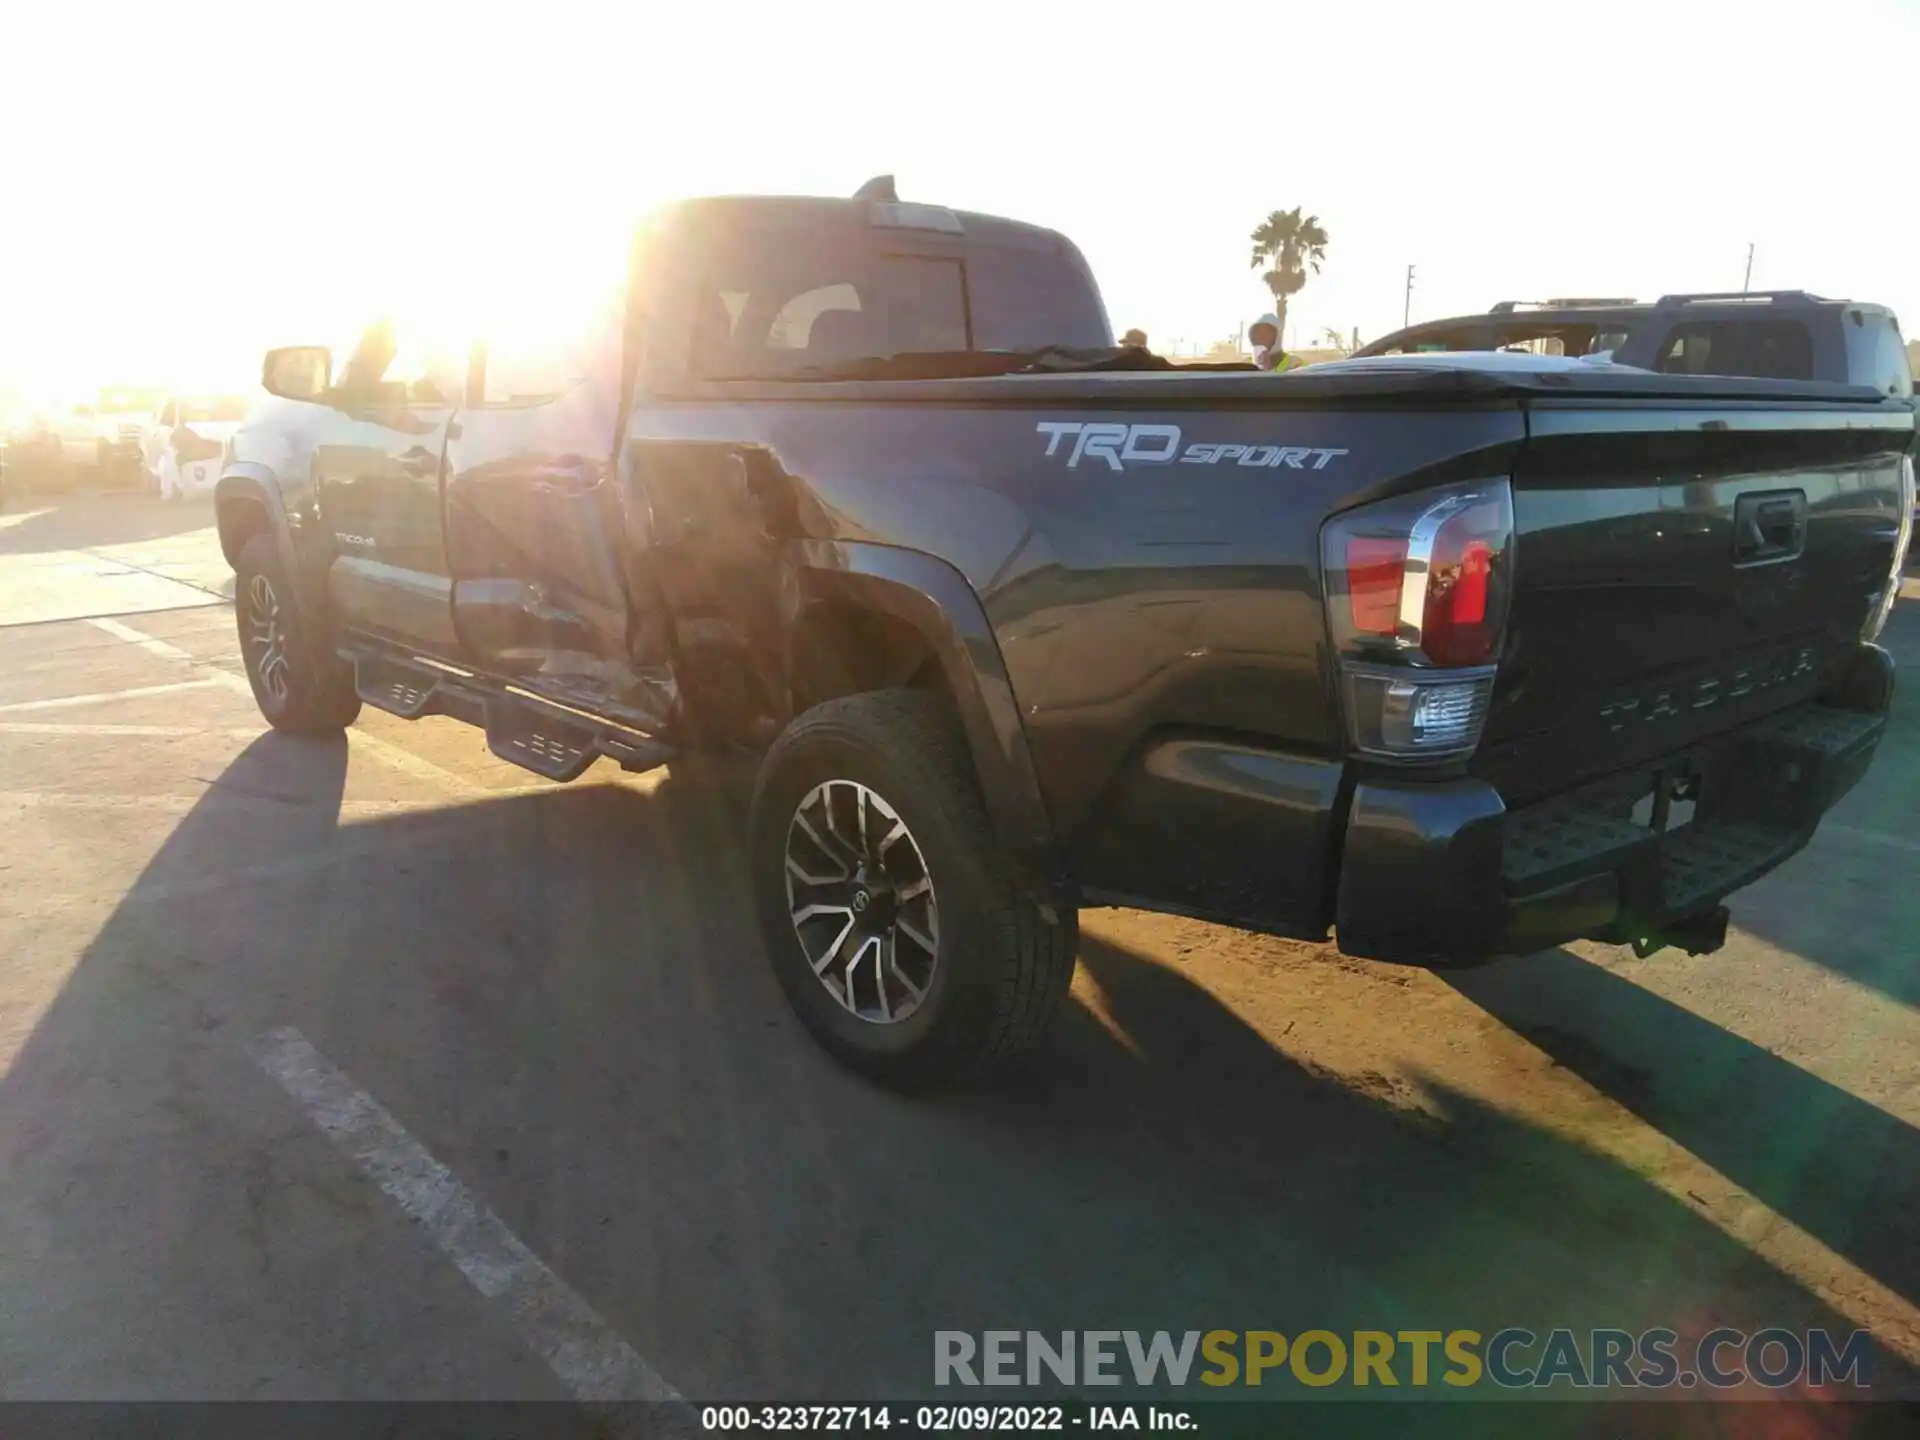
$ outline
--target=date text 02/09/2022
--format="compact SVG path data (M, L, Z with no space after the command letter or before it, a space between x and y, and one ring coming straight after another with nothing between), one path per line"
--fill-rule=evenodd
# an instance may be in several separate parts
M910 1433L963 1434L1016 1432L1137 1431L1181 1432L1198 1428L1190 1413L1183 1409L1128 1405L945 1405L893 1406L882 1404L811 1405L703 1406L700 1412L700 1428L707 1432L886 1432L897 1428Z

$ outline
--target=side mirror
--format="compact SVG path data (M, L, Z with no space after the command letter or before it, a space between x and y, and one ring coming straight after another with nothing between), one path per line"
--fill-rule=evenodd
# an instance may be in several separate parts
M311 346L294 346L271 350L265 355L261 375L262 387L278 397L300 400L313 400L325 394L331 386L331 351L325 347Z

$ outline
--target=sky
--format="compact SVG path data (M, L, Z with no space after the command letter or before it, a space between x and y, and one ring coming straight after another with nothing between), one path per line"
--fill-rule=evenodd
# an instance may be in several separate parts
M1116 329L1140 326L1160 349L1205 347L1270 307L1248 255L1250 230L1271 210L1303 205L1331 235L1326 267L1292 303L1290 339L1308 346L1326 326L1372 339L1402 323L1406 266L1416 266L1412 319L1483 310L1497 300L1740 288L1751 243L1754 288L1800 288L1886 303L1920 336L1920 0L1405 3L926 3L650 4L212 3L117 8L0 0L9 57L0 108L0 392L75 398L103 385L250 386L269 345L342 342L372 315L392 308L452 327L485 315L560 316L616 275L635 219L685 194L754 192L848 194L873 174L893 172L903 198L1032 219L1074 237L1100 279Z

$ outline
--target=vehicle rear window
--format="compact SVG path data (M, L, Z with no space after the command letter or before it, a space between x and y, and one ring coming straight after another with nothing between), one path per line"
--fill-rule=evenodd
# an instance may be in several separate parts
M1543 322L1534 324L1479 325L1462 330L1430 333L1416 340L1402 341L1375 353L1390 355L1395 354L1490 350L1522 351L1542 356L1580 356L1618 349L1627 336L1624 327L1605 328L1591 323Z
M1026 352L1054 346L1097 348L1113 345L1114 337L1089 269L1078 252L1061 240L1049 245L989 245L972 248L965 257L975 349Z
M1849 310L1845 325L1848 359L1848 378L1851 383L1870 386L1884 394L1907 398L1914 394L1913 377L1907 351L1897 326L1889 316L1868 311Z
M1665 373L1785 379L1814 379L1812 333L1802 321L1697 321L1675 327L1661 353L1658 369Z
M706 378L776 376L900 355L1037 350L1052 346L1105 347L1114 343L1095 287L1076 251L1046 236L1020 244L969 243L963 238L836 226L769 225L722 231L703 250L692 355L694 373Z
M960 262L955 258L895 253L862 247L798 244L749 246L712 256L694 348L695 372L708 377L778 374L904 353L963 351L969 349L964 279Z

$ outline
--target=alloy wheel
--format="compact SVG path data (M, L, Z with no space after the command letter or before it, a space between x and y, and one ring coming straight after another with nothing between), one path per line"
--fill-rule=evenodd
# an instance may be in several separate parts
M262 686L276 703L284 703L290 693L290 670L280 604L276 592L266 576L257 574L250 578L247 591L248 607L247 649L252 660L254 673Z
M839 1005L862 1020L880 1024L901 1022L918 1009L930 990L938 954L939 918L932 877L918 843L896 811L871 788L852 780L831 780L815 786L800 802L789 825L785 859L787 897L794 931L815 975Z

